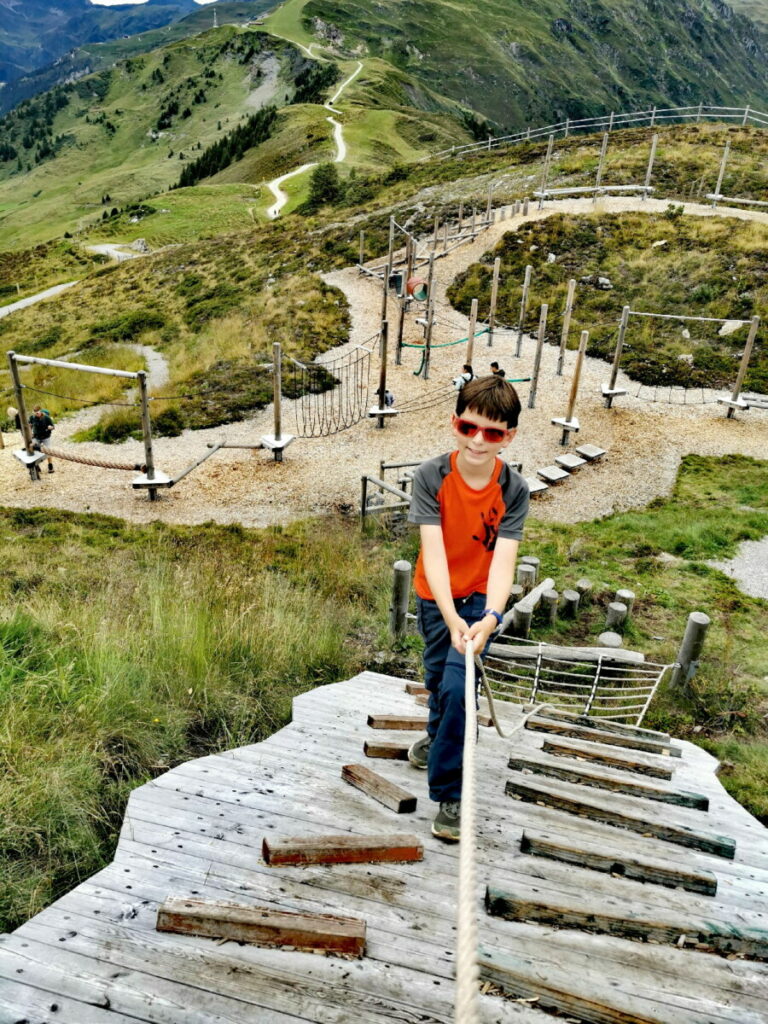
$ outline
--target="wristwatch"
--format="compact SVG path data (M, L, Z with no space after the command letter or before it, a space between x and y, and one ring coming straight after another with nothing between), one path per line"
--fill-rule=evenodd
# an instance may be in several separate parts
M490 614L493 615L497 622L498 626L501 626L503 623L503 618L501 614L494 610L489 608L486 608L483 613L483 618Z

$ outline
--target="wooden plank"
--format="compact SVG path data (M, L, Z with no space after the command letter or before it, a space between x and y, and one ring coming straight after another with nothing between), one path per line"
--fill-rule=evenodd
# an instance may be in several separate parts
M412 695L428 694L429 690L425 686L416 683L408 682L405 686L405 692Z
M717 878L712 872L701 869L695 869L676 862L667 862L649 857L629 856L614 848L606 851L606 847L581 838L569 840L526 828L520 842L521 851L528 854L556 860L593 870L672 888L682 888L688 891L713 896L717 894Z
M540 731L562 736L578 738L587 741L597 742L610 746L616 746L664 756L673 756L671 745L651 740L647 740L596 729L589 728L553 720L539 715L527 721L526 728L535 731Z
M137 1017L129 1016L107 1009L36 988L13 979L4 979L0 988L0 1020L9 1024L46 1024L55 1020L80 1024L136 1024Z
M674 769L660 764L639 754L632 757L624 757L606 747L597 747L585 742L568 742L545 740L542 746L542 751L559 756L575 758L592 761L599 764L660 779L671 780Z
M277 947L308 951L319 951L357 958L363 957L365 949L365 924L363 920L328 914L313 915L277 910L273 908L199 899L194 897L169 897L158 909L156 926L158 931L246 942L261 946Z
M546 711L546 718L554 720L562 721L626 735L635 736L669 744L671 734L623 723L608 721L603 718L551 709Z
M417 798L405 790L362 765L344 765L342 769L342 778L351 785L361 790L374 799L398 813L409 813L416 810Z
M665 789L640 782L621 779L584 768L571 767L564 764L540 760L533 758L511 757L508 762L508 767L516 771L533 773L590 787L612 791L641 798L675 805L688 807L706 812L709 808L709 799L705 795L677 790Z
M491 915L515 921L525 921L602 933L633 939L673 944L687 940L698 947L705 945L722 953L744 953L764 959L768 958L768 932L759 920L760 915L738 914L739 921L710 920L694 911L684 914L663 905L638 908L627 901L600 899L589 893L556 893L543 895L535 882L531 885L521 880L515 883L514 892L489 884L486 893L486 910Z
M264 838L262 845L262 857L268 865L293 865L419 861L423 859L423 845L415 835L391 834L378 836L329 835L308 837Z
M428 721L427 717L389 714L372 714L368 716L367 723L371 728L378 729L382 729L416 731L426 731L426 726Z
M407 761L409 746L404 746L396 742L380 741L373 741L365 740L363 748L365 756L372 758L377 758Z
M616 982L612 989L600 975L599 969L573 974L566 967L549 963L543 971L535 959L484 946L479 949L480 978L492 982L511 996L535 1001L536 1005L591 1024L765 1024L765 1018L761 1013L676 993L655 999L647 992L641 1001L629 986Z
M416 695L415 700L416 704L423 707L429 707L430 699L430 695L428 691L425 693Z
M506 794L530 802L537 803L573 814L664 840L671 843L696 849L730 860L734 860L736 844L732 838L711 833L697 831L686 826L670 824L665 821L649 820L605 806L597 801L581 797L577 798L553 784L533 784L523 781L511 780L506 783Z

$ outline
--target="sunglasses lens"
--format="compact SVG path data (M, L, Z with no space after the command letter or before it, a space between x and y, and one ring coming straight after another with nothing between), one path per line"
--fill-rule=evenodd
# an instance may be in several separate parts
M480 428L477 425L463 419L459 419L457 425L458 428L461 434L468 437L474 437Z
M488 442L494 444L499 443L505 438L505 432L497 428L485 428L483 431L484 436Z
M501 443L506 437L507 432L498 428L482 428L482 433L486 441L491 444ZM474 437L481 429L478 425L464 419L457 420L457 428L462 435L469 437Z

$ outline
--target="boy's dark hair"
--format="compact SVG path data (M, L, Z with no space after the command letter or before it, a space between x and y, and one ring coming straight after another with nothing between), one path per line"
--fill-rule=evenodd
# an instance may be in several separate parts
M458 394L456 406L456 415L461 416L464 411L468 409L490 419L507 423L509 429L517 427L521 408L520 400L514 387L501 377L492 376L478 377L467 383Z
M493 369L498 369L499 367L499 363L495 361L494 361L490 363L490 367Z

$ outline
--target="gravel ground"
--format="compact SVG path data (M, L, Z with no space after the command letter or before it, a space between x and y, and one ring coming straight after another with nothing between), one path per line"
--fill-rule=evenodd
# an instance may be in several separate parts
M361 475L378 473L378 463L426 459L452 446L448 426L451 403L449 399L421 412L404 413L388 421L382 431L369 418L333 437L295 441L285 451L284 463L275 463L267 450L222 449L170 491L161 491L156 502L131 487L132 473L91 468L57 460L55 473L34 484L11 453L18 437L5 435L6 448L0 452L0 485L6 507L50 507L110 514L137 522L200 523L208 520L257 527L339 509L359 508ZM609 451L602 463L583 467L577 474L536 501L533 514L546 521L582 521L641 505L671 490L681 457L687 453L714 455L741 453L764 459L768 446L768 411L750 410L729 421L714 392L694 392L699 404L680 405L637 398L638 386L620 376L618 383L630 392L605 410L599 389L610 373L604 362L586 358L576 410L582 428L575 443L592 442ZM523 474L530 477L561 453L560 430L549 421L565 414L575 352L567 353L564 376L555 376L557 348L545 347L535 410L527 410L528 384L519 385L525 413L507 457L523 463ZM171 477L202 456L213 441L248 444L273 431L271 408L242 423L154 440L155 465ZM388 385L399 407L444 392L450 400L449 381L461 371L465 349L463 345L434 349L429 382L413 376L422 353L406 348L402 367L388 367ZM446 307L445 290L452 279L520 221L508 218L495 224L468 243L436 261L437 314L448 321L433 332L433 345L467 336L467 319ZM351 268L325 276L348 295L352 316L351 341L333 352L334 357L371 338L377 330L381 304L381 286ZM515 334L500 330L490 350L484 336L475 341L475 372L486 372L491 359L497 359L513 378L531 374L535 342L525 338L521 359L514 358ZM623 199L573 200L549 204L542 215L532 209L529 219L555 212L613 211L633 209L664 210L665 201ZM108 459L143 460L142 444L130 441L119 446L77 445L77 452ZM64 448L67 436L98 419L99 411L90 408L59 423L54 435L55 446ZM292 401L283 401L283 432L297 432ZM421 331L409 314L405 340L420 341ZM379 363L372 361L370 405L374 405ZM768 215L739 209L733 215L768 222ZM712 216L711 207L687 205L688 212ZM390 320L396 324L396 304L390 301Z
M758 541L745 541L740 545L734 558L727 561L712 561L707 563L737 581L742 591L750 596L768 599L768 537Z

